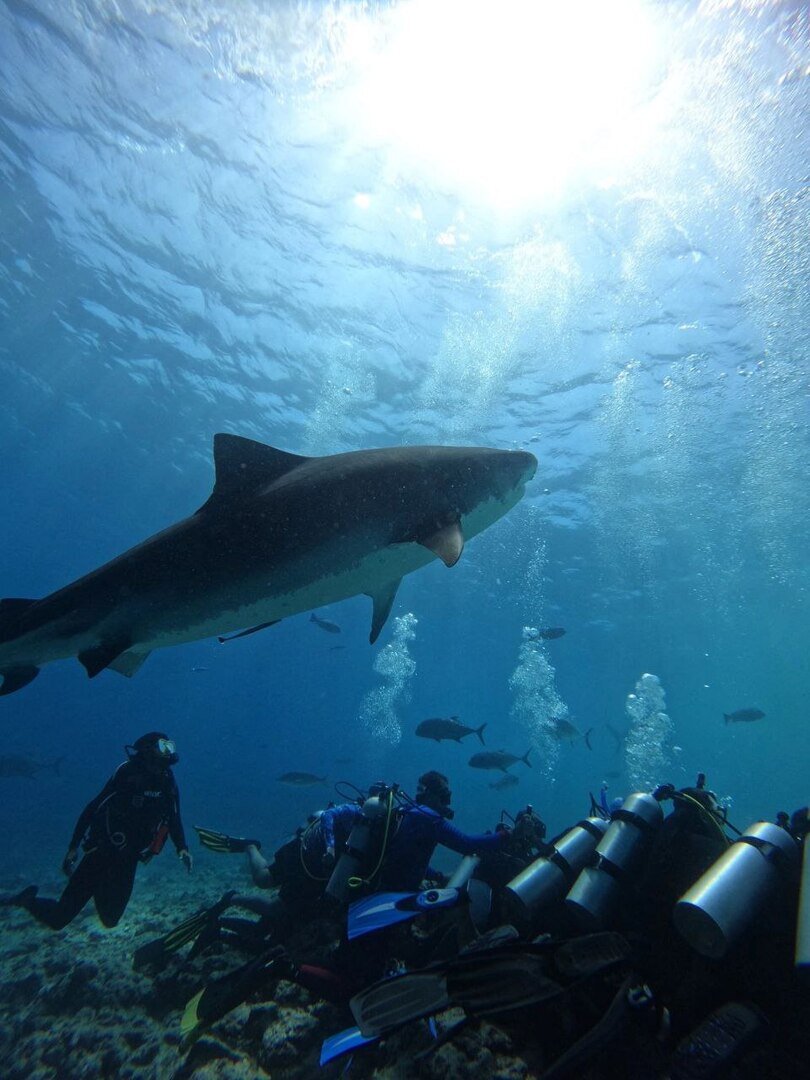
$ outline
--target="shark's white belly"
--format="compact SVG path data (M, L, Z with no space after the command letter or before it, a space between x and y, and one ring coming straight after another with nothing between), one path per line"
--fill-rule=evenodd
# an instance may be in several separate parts
M292 590L284 590L283 582L275 581L270 574L266 583L267 592L253 602L232 607L222 604L208 617L180 629L160 633L135 645L131 652L140 653L236 631L263 623L288 617L361 594L374 594L404 576L434 561L436 556L422 545L415 543L401 543L364 554L350 567L335 573L322 569L341 561L322 548L313 563L311 576L305 585ZM506 513L519 499L522 492L514 492L514 498L507 501L492 499L482 504L470 515L462 520L462 530L466 538L472 538Z

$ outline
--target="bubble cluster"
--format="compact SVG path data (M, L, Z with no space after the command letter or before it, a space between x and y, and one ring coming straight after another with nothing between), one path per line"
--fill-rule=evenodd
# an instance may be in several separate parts
M517 665L508 682L514 698L510 714L530 735L532 745L539 753L538 765L549 777L553 774L559 752L559 743L555 736L554 719L565 715L569 711L557 692L555 684L555 670L548 658L537 628L525 625L522 632L523 640L519 650Z
M635 684L635 692L627 695L626 710L631 720L631 725L625 740L625 753L628 775L634 790L650 790L665 779L664 773L670 765L670 751L673 729L673 722L665 711L665 694L657 676L645 672Z
M361 722L374 738L396 746L401 741L402 731L397 712L397 706L410 700L410 682L416 670L416 664L411 655L408 645L416 636L417 619L411 612L394 619L392 640L379 651L372 668L385 680L381 685L367 692L361 704L359 714Z

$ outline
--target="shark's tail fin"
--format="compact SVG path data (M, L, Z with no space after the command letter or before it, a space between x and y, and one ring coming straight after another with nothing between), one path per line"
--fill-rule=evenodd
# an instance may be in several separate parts
M0 602L0 642L12 640L21 632L19 624L21 618L37 601L32 599L24 598L2 598Z
M2 686L0 686L0 696L5 696L23 688L35 678L39 673L39 668L32 665L24 665L7 668L0 670L3 679Z
M594 750L590 741L590 736L593 731L593 726L585 732L584 736L584 740L589 750Z
M525 763L528 767L532 767L531 763L529 760L529 755L531 750L531 746L520 760Z
M485 744L483 736L483 731L487 725L485 721L479 728L475 729L475 733L478 737L482 745L486 745Z

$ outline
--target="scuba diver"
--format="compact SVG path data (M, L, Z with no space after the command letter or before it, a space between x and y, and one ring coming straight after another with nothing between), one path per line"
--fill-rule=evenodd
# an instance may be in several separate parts
M192 857L187 848L179 807L179 792L171 767L179 761L174 742L161 732L149 732L125 747L128 759L120 765L97 796L87 805L77 821L62 867L69 880L59 900L37 897L38 886L32 885L4 901L6 905L23 907L39 921L56 930L66 927L92 898L103 926L110 928L117 925L130 899L138 863L148 861L162 850L167 837L171 837L179 857L189 873L192 868ZM81 860L76 867L80 845L85 849Z
M344 923L346 906L357 897L389 891L415 892L425 880L442 883L446 877L429 865L436 846L441 845L462 855L507 851L513 831L502 825L494 832L466 835L450 823L452 795L447 777L433 770L420 775L414 799L395 786L377 783L355 801L332 806L318 813L293 838L277 850L271 863L263 857L259 840L234 837L195 825L203 847L222 853L246 853L253 883L261 889L278 889L272 898L228 892L215 904L194 914L163 937L138 948L134 958L135 968L161 969L176 950L193 940L192 957L215 940L231 941L251 951L267 949L269 935L276 941L317 920ZM240 908L260 917L258 921L224 914L229 907Z

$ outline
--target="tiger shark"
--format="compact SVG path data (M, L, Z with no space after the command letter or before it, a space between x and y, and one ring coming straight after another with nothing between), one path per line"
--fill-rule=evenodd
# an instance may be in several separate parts
M298 456L243 437L218 433L214 438L215 484L211 496L195 513L43 599L7 598L0 601L0 697L24 688L51 661L77 656L91 678L107 668L132 677L153 650L229 633L242 636L293 615L360 594L369 594L373 603L370 642L375 642L388 616L401 578L438 558L451 567L459 560L465 541L498 520L519 501L538 464L531 452L480 448L424 446L363 450L321 457Z

